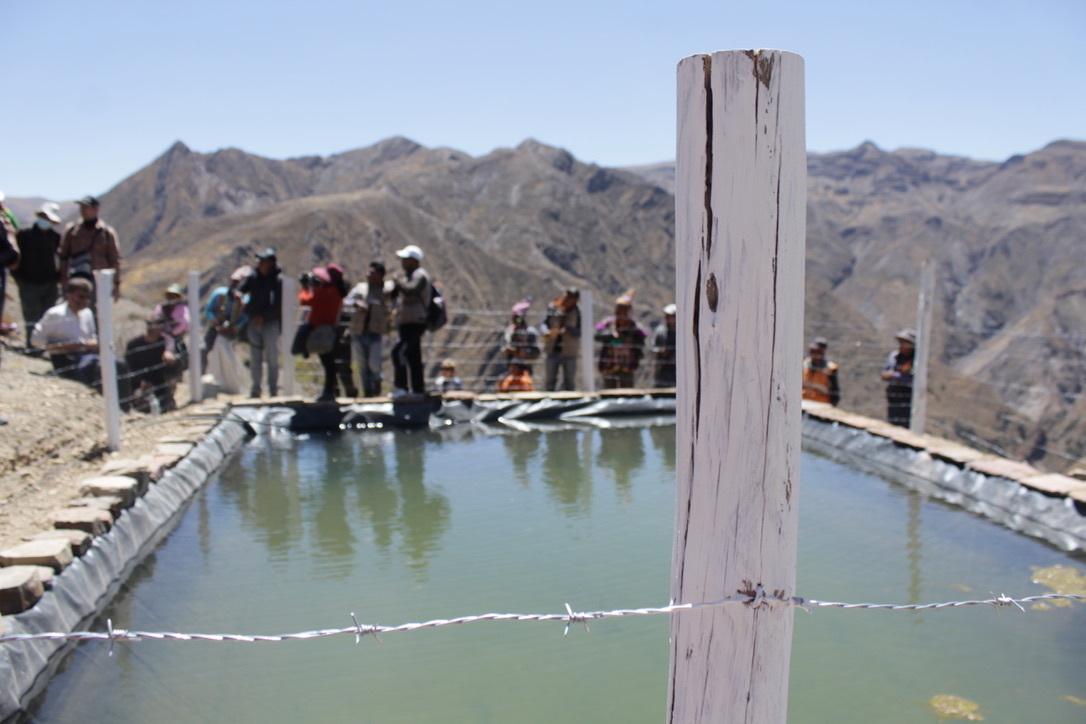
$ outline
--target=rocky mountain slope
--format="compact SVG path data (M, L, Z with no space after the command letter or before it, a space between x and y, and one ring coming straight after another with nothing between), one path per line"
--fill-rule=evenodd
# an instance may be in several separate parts
M335 156L272 160L230 149L203 155L178 144L103 196L102 216L118 229L127 259L128 293L148 300L191 268L201 268L208 287L265 245L278 247L283 265L293 273L323 261L339 260L357 277L373 257L390 260L393 249L414 242L427 249L427 265L444 285L456 326L443 339L478 371L491 351L472 346L503 321L500 313L482 315L468 310L503 310L526 293L538 300L534 313L565 284L594 289L601 301L633 286L646 322L670 299L674 276L672 164L613 170L579 162L563 150L530 141L478 157L397 138ZM1060 141L1001 163L980 162L918 150L884 151L869 143L844 152L809 156L807 332L830 338L832 355L843 364L844 406L875 415L884 413L878 372L897 328L914 324L919 267L930 258L938 269L931 411L933 431L1001 448L1059 470L1086 453L1086 276L1086 142Z

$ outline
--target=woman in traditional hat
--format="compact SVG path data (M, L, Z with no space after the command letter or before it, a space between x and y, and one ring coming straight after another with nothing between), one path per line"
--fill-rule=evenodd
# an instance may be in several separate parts
M595 339L602 343L598 364L598 368L603 378L603 387L609 389L633 387L637 369L644 354L645 341L649 333L631 317L634 290L630 289L615 300L614 315L606 318L595 326Z

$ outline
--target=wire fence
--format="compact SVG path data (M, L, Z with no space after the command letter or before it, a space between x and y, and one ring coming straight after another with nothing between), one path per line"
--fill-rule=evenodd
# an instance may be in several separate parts
M360 624L354 612L350 612L351 626L275 634L154 632L114 628L110 618L105 631L46 632L0 635L0 644L36 641L94 641L116 643L147 641L198 641L220 643L276 643L319 639L341 636L354 636L357 644L364 637L491 622L552 622L564 624L564 635L568 635L571 626L582 623L587 631L589 622L607 619L678 614L690 611L742 605L754 608L780 606L802 609L809 613L817 609L868 610L911 612L980 607L1014 608L1025 614L1025 605L1053 601L1086 601L1086 595L1067 593L1040 594L1015 598L1002 594L983 599L971 599L919 604L853 603L820 600L767 592L759 585L752 591L705 602L687 603L671 603L665 606L589 611L575 611L567 601L564 613L536 614L508 613L487 613L406 623L396 625Z

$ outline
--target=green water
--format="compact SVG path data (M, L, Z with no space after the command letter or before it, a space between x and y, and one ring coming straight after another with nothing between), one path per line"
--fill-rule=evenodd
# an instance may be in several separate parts
M133 576L107 613L117 627L151 630L268 633L350 625L351 610L362 622L388 624L487 611L560 612L567 600L578 610L666 603L672 529L674 432L671 427L468 436L452 442L430 433L370 433L251 444L195 499L173 533ZM656 722L663 721L668 651L666 618L596 622L562 637L562 624L482 624L365 639L357 647L351 637L283 644L139 643L109 647L94 642L77 648L31 712L37 722L351 721L356 722ZM1009 610L974 609L910 614L835 611L797 612L789 714L792 722L935 722L927 702L935 694L953 694L977 701L988 722L1084 722L1086 710L1059 697L1086 697L1086 606L1023 615ZM998 526L823 459L805 455L802 462L799 591L809 597L840 600L909 601L1042 592L1029 581L1031 565L1084 564Z

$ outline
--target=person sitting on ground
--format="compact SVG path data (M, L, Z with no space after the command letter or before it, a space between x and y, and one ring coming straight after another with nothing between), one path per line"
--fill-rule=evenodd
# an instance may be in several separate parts
M902 329L896 336L898 349L890 353L881 375L882 380L887 382L886 393L888 413L888 421L892 424L908 428L911 420L911 404L913 381L913 370L915 350L915 332L911 329Z
M455 360L449 359L444 359L440 366L439 375L434 379L433 386L434 390L438 393L463 390L463 385L461 380L457 375Z
M606 318L596 325L595 340L603 343L598 362L598 368L603 377L603 384L606 389L633 388L635 376L644 352L644 346L648 333L631 316L634 291L630 290L616 299L613 316Z
M364 396L375 397L381 394L384 337L390 332L392 320L392 298L393 282L385 279L386 267L381 261L374 261L370 263L366 280L354 286L345 301L344 307L351 311L350 333L355 355L359 361L361 382Z
M809 347L809 355L803 362L803 376L802 399L827 403L836 406L840 401L840 391L838 379L838 365L827 358L828 343L825 338L817 337Z
M659 388L673 388L676 384L676 317L677 309L675 304L671 303L663 307L664 322L658 325L654 331L652 350L654 366L654 387Z
M33 344L45 350L48 355L58 376L77 381L101 390L101 375L98 354L98 340L94 316L89 307L93 286L90 281L80 277L72 277L65 287L65 301L48 309L35 326L32 335ZM119 359L116 364L118 381L118 391L122 409L127 410L130 396L130 386L127 365Z
M125 351L125 360L130 372L134 408L142 412L152 412L152 399L157 401L158 412L166 412L176 409L174 390L177 380L180 376L179 363L173 351L168 348L168 338L165 333L167 321L153 312L146 320L146 328L144 333L128 341Z
M184 288L179 284L175 283L169 285L164 294L164 300L155 307L154 314L165 321L165 332L168 338L167 344L174 350L186 346L184 342L184 336L190 329L190 314L185 296Z
M320 360L324 374L323 390L317 402L334 401L337 397L335 343L335 337L342 303L346 293L341 276L336 280L337 275L326 267L315 267L312 271L312 281L307 287L300 290L298 297L300 304L309 308L307 322L309 329L305 344L308 352L317 355Z
M429 274L420 266L424 253L417 245L408 245L396 252L401 261L403 273L394 279L393 295L398 298L399 339L392 351L392 360L394 367L394 383L393 398L412 393L425 394L425 382L421 343L422 337L426 330L433 291Z
M61 221L58 204L46 202L36 213L36 219L33 226L19 230L16 235L19 254L18 264L11 273L18 285L26 333L28 347L34 326L47 309L55 305L58 300L58 283L60 278L57 259L60 242L60 235L55 228Z
M527 324L526 316L531 304L531 300L525 299L513 305L511 322L505 329L503 335L503 345L501 352L507 364L507 372L497 385L500 392L533 391L532 368L531 363L540 357L539 336L537 331Z
M571 287L549 305L541 329L546 352L545 365L545 386L548 391L558 390L558 372L562 371L562 389L566 391L574 390L578 356L580 355L581 333L581 316L579 307L580 291Z

